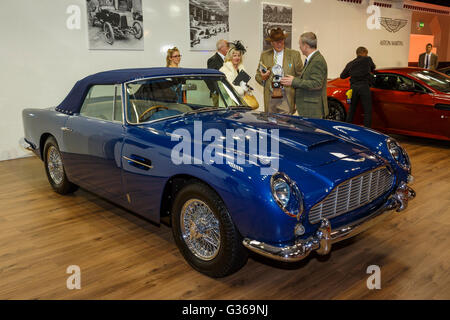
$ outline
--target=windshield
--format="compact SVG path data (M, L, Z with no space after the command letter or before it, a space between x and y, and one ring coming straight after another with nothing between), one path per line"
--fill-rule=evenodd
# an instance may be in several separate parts
M244 101L237 95L224 78L220 77L188 76L182 77L171 77L146 80L129 83L126 85L127 97L127 119L129 123L135 124L153 121L184 114L188 112L198 112L246 105Z
M410 74L411 76L424 82L429 86L436 90L446 93L450 92L450 77L441 74L430 70L424 70L422 71L414 72Z

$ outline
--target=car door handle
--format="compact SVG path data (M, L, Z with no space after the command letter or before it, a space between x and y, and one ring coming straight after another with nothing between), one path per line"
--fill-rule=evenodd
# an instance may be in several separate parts
M123 156L123 159L127 161L129 165L133 166L139 169L147 171L153 168L151 160L135 155L130 155L129 157Z
M64 132L73 132L73 130L67 127L63 127L60 129Z

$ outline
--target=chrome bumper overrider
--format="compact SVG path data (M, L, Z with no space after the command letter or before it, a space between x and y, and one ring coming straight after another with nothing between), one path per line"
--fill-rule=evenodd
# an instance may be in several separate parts
M383 220L395 210L400 212L406 209L409 200L414 199L416 195L414 191L404 183L397 190L384 204L383 206L369 216L336 229L332 229L329 219L321 219L321 225L314 235L307 239L299 241L294 245L283 247L278 247L247 238L243 240L243 245L250 250L267 257L281 261L293 262L302 260L306 257L314 250L320 255L327 255L331 250L332 244L354 236L364 231Z

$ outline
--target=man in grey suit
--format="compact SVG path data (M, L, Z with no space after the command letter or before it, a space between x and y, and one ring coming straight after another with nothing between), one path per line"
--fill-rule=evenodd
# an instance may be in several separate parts
M419 62L418 64L420 68L423 68L432 70L436 70L438 66L438 56L435 54L431 52L433 47L431 43L428 43L426 47L426 52L420 55L419 58Z
M307 57L303 71L299 77L287 76L281 80L282 86L293 87L296 91L296 96L295 100L297 111L300 116L312 118L324 118L328 115L327 90L327 81L328 71L327 64L324 58L317 49L317 37L313 32L308 32L301 35L299 42L301 52Z

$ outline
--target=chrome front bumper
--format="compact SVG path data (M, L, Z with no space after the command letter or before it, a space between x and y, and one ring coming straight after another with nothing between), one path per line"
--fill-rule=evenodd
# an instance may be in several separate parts
M395 211L400 212L407 209L408 201L414 199L416 195L414 191L404 183L397 190L386 202L383 206L369 216L333 230L329 219L321 219L321 225L314 235L307 239L298 241L295 245L282 247L278 247L247 238L243 240L243 245L250 250L262 255L276 260L288 262L294 262L299 261L305 258L314 250L320 255L327 255L331 250L332 244L354 236L368 229L386 218Z

